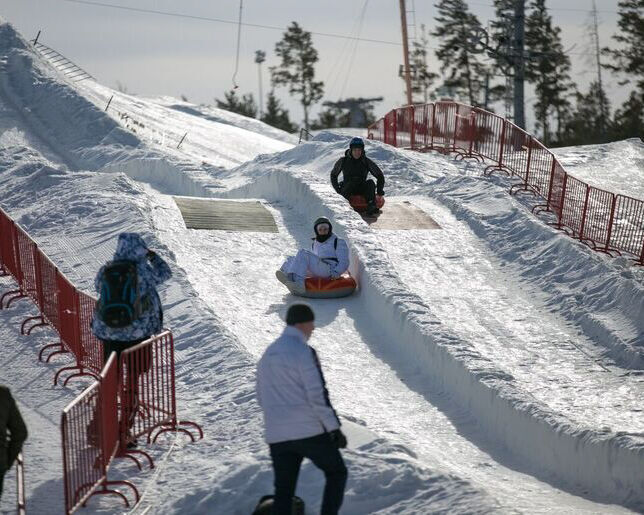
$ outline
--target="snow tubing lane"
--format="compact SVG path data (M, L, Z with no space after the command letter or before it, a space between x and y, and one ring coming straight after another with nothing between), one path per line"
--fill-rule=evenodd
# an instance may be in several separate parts
M367 207L367 203L366 198L362 195L351 195L349 198L349 202L351 206L355 211L360 212L366 211ZM380 195L376 195L376 205L378 209L382 209L385 203L384 196Z

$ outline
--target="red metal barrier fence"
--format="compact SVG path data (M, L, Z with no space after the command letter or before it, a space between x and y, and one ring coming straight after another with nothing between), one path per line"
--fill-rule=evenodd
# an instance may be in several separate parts
M186 425L197 430L200 438L204 438L202 430L197 424L187 421L177 421L175 390L174 347L173 337L170 331L164 332L122 352L120 358L119 371L120 375L121 419L121 448L126 449L141 436L146 436L148 443L157 439L160 434L169 431L180 431L188 434L194 443L195 438L188 430L179 426ZM135 452L145 454L142 450ZM146 456L152 464L151 458Z
M30 298L39 310L39 315L27 318L21 325L21 333L28 334L37 326L50 325L59 336L59 342L44 346L39 353L39 360L48 349L47 362L56 354L71 354L76 364L58 369L54 377L55 385L61 373L71 371L64 384L73 377L88 376L98 380L64 409L61 420L65 511L70 514L85 504L92 495L109 493L119 495L129 507L128 499L120 492L107 487L120 484L132 488L138 502L139 494L129 481L109 481L106 476L113 457L130 457L141 468L140 463L132 454L142 454L153 468L153 460L146 452L129 448L138 437L145 436L149 444L165 431L181 431L196 439L184 426L193 427L203 439L203 430L196 423L177 420L175 385L174 348L172 333L167 330L124 352L119 363L114 353L103 367L102 343L93 335L90 326L96 300L78 289L66 278L28 235L0 207L0 275L13 276L19 288L5 293L0 299L0 309L7 296L7 307L18 298ZM18 484L24 500L24 481Z
M137 503L139 496L136 486L127 481L110 481L107 475L109 466L119 448L117 398L118 380L116 355L112 354L105 366L99 380L90 386L64 409L61 418L61 428L63 459L63 476L65 496L65 513L70 514L86 503L92 495L113 494L120 496L129 508L129 501L124 494L108 487L116 485L128 486L133 490Z
M437 102L394 109L368 128L368 137L398 147L422 151L435 150L445 153L455 152L463 158L486 159L493 163L484 170L487 175L499 169L519 178L520 182L512 186L510 192L529 191L546 201L533 209L535 213L546 211L553 213L556 218L555 226L598 251L620 254L626 252L634 256L637 264L644 265L644 201L612 193L589 185L567 174L555 156L534 137L502 117L478 108L454 102Z

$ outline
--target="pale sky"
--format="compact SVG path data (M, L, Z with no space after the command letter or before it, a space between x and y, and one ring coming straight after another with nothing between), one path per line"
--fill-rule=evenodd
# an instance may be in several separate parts
M148 96L158 95L185 96L194 103L213 103L213 97L223 99L224 92L231 89L235 63L239 0L182 0L98 0L103 6L86 4L86 0L0 0L0 16L14 25L27 38L32 40L41 29L40 41L74 61L106 86L115 87L118 81L127 87L128 92ZM325 81L324 101L353 96L369 97L384 96L384 101L375 105L378 116L405 102L403 81L397 75L402 59L399 0L323 0L315 2L304 0L243 0L243 23L285 28L295 20L307 31L345 36L358 36L362 11L364 16L359 34L361 38L384 41L350 41L344 38L313 34L313 41L320 58L316 67L316 79ZM596 73L590 48L585 32L593 0L548 0L555 25L563 29L564 48L569 50L573 65L573 79L584 93ZM283 30L244 25L241 30L239 67L236 79L241 94L250 92L258 97L258 68L254 61L256 49L264 50L268 56L263 68L264 95L270 86L269 66L279 64L274 52L275 43L281 39ZM611 37L617 29L617 0L596 0L600 21L599 31L602 46L613 44ZM433 30L436 0L407 0L407 9L414 7L416 26L423 24ZM626 99L630 88L618 86L618 77L603 71L603 80L613 110ZM484 26L493 16L492 0L472 0L467 2ZM284 88L275 91L290 112L291 119L300 124L303 112L299 104ZM195 17L190 18L119 9L107 5L167 12ZM533 95L528 89L526 112L530 120ZM438 72L438 64L432 52L430 66ZM321 103L311 109L316 116Z

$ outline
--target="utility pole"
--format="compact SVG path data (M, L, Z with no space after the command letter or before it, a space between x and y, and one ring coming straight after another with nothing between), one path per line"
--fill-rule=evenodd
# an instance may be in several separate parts
M399 0L401 17L404 63L404 74L406 85L406 90L407 104L412 106L412 96L411 81L409 57L408 39L407 28L406 11L405 0Z
M255 61L258 65L259 92L259 106L258 119L261 119L263 110L263 102L262 81L262 77L261 66L265 59L266 55L264 51L258 50L255 53Z
M525 20L525 0L515 0L514 11L514 42L513 46L514 74L514 123L520 128L525 129L524 94L525 63L524 46Z
M606 125L604 115L606 108L604 104L603 90L601 73L600 50L598 26L598 18L595 0L593 0L593 10L592 10L594 30L594 38L597 69L598 97L600 108L600 116L599 120L600 126L600 133L603 138L605 135L605 127Z

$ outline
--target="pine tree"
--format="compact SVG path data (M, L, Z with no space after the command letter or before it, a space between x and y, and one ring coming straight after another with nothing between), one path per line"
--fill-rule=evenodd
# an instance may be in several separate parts
M569 58L563 51L560 28L553 26L552 19L545 5L545 0L533 0L531 7L532 11L527 18L526 23L525 40L526 46L530 54L530 58L526 64L526 79L534 85L537 98L535 105L536 125L541 130L543 143L548 145L557 139L562 139L565 126L571 115L571 105L569 97L575 91L570 76L571 63ZM556 121L556 138L551 133L551 128L550 118L554 114Z
M564 138L558 142L563 145L579 145L586 144L601 143L609 141L607 134L610 130L605 130L604 124L610 117L610 111L609 102L604 91L596 80L590 86L587 94L576 93L576 109L567 124Z
M493 87L492 101L504 99L505 103L506 113L510 114L513 104L512 98L513 89L511 80L513 72L513 64L515 56L513 55L514 39L514 8L515 0L494 0L495 14L495 18L491 21L490 38L489 46L491 47L488 54L493 63L493 70L499 70L504 77L504 84L499 84Z
M296 22L292 22L283 36L282 40L276 44L275 51L281 62L279 66L270 67L272 86L287 86L290 94L299 96L304 112L304 129L309 130L309 107L321 100L323 93L323 81L316 82L314 65L318 60L318 54L312 44L311 33L303 30Z
M618 24L620 31L612 37L623 47L618 49L605 48L604 53L612 57L613 61L609 64L603 65L608 69L625 74L624 84L634 81L639 92L640 98L644 95L644 0L621 0L618 4L620 18Z
M335 107L328 107L318 113L318 118L311 123L311 128L315 130L342 127L348 126L348 114L343 113L342 109Z
M454 91L457 97L465 98L470 105L477 106L481 104L485 87L486 68L473 52L468 44L481 29L481 25L477 17L470 12L468 7L464 0L441 0L437 6L439 15L436 17L437 27L431 34L440 39L440 44L435 53L441 64L441 71L445 77L443 86Z
M644 133L644 98L636 92L631 92L629 99L615 112L613 123L612 139L619 140L628 138L639 137L641 138Z
M292 133L296 131L297 127L290 122L288 111L282 107L280 102L276 97L273 90L268 93L265 111L261 118L264 123L283 130L287 132Z
M243 95L242 99L238 99L234 89L224 93L225 101L215 99L218 108L224 109L235 113L254 118L257 112L257 106L253 96L251 93Z
M414 71L411 82L412 94L420 96L423 103L429 102L429 92L430 88L439 75L430 71L427 62L427 58L429 42L425 25L421 24L421 35L420 40L413 41L410 59L412 68Z

